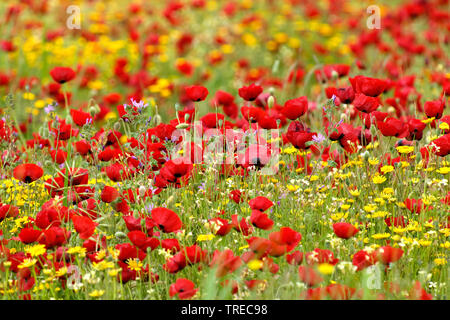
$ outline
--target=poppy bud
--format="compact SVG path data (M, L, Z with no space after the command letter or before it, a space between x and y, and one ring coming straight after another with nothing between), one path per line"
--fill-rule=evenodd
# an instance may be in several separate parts
M115 131L121 130L120 129L121 125L120 122L116 122L113 127Z
M269 109L272 109L273 106L275 101L274 97L272 95L268 98L267 102Z
M366 151L360 155L364 158L362 159L368 160L370 157L370 153L367 151Z
M160 115L158 113L156 116L155 114L154 121L156 126L159 126L157 125L161 124L162 120Z
M94 107L90 107L89 110L90 115L93 117L94 117L96 113L96 109Z
M140 186L139 189L139 195L142 199L144 197L146 192L146 188L144 186Z
M185 123L181 123L177 125L176 128L177 129L185 129L189 127L189 124Z
M332 69L331 75L331 79L334 80L338 79L339 75L339 73L337 71L333 70Z
M124 233L119 231L115 233L115 237L119 239L123 239L127 237L128 236Z

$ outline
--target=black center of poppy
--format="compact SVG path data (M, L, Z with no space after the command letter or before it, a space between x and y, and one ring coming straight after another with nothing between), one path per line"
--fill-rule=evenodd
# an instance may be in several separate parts
M25 184L26 183L30 183L34 181L33 180L30 176L26 176L24 179Z
M253 160L249 163L255 166L256 167L260 168L264 166L264 165L259 157L253 159L251 159Z

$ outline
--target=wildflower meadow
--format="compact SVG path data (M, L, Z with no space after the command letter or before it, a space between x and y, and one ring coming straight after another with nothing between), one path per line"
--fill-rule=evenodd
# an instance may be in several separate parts
M450 4L449 0L361 1L339 0L89 0L1 0L0 7L0 299L11 300L449 300L450 198L450 112Z

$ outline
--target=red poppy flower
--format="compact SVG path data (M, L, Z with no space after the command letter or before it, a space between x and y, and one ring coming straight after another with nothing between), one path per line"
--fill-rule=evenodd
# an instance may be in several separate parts
M31 272L29 268L24 268L19 270L17 274L17 279L18 290L21 291L27 291L32 289L35 283L35 278L33 277Z
M50 72L50 74L54 80L54 81L59 83L62 84L69 81L74 79L76 75L74 70L68 67L54 67Z
M163 269L168 272L173 274L178 272L186 267L186 258L184 252L179 252L167 260L165 264L163 265Z
M151 216L160 230L166 233L174 232L180 230L182 226L181 220L176 213L169 209L161 207L152 209Z
M272 243L272 247L269 255L276 256L284 254L293 250L298 244L301 241L302 235L294 230L288 227L280 227L280 231L269 233L269 239Z
M311 287L316 285L323 281L323 279L320 275L314 268L306 266L299 266L298 272L299 274L300 281L304 282L306 284Z
M78 232L81 239L87 239L93 235L96 227L98 224L90 219L90 218L83 216L78 216L74 215L73 217L72 215L72 221L74 225L76 231Z
M422 122L422 121L418 119L413 118L408 120L407 124L408 128L408 134L406 138L408 140L418 140L418 141L422 139L424 129L426 128L426 124Z
M176 63L176 67L180 73L181 73L187 76L191 76L193 74L194 70L194 66L190 63L186 61L184 61Z
M408 296L409 299L412 300L433 300L433 296L431 294L427 293L425 289L422 286L420 282L420 281L417 280L414 284L414 285L410 290Z
M57 227L53 227L42 231L37 241L39 242L37 243L44 244L47 248L51 248L57 245L57 234L55 229L53 229Z
M383 135L384 136L388 137L393 136L400 138L406 137L408 134L408 128L406 124L402 121L398 119L392 118L387 118L383 121L379 121L377 122L377 126L380 131Z
M258 210L262 212L267 210L268 209L273 206L273 202L268 199L267 198L262 196L257 196L259 197L254 198L249 201L250 208L253 210Z
M372 97L377 97L386 90L388 86L388 81L359 75L349 79L353 88L355 92L364 94L364 95Z
M342 103L347 104L351 104L353 101L355 97L355 93L353 89L353 87L349 86L350 87L339 88L337 89L335 94L339 99Z
M173 125L161 123L157 126L153 128L148 129L147 132L149 138L153 138L151 137L154 136L160 140L160 142L165 142L165 140L170 139L171 139L173 133L176 129Z
M18 238L19 236L20 241L26 244L29 244L34 242L38 239L42 232L42 231L31 228L23 228L19 234Z
M402 249L389 246L379 247L375 252L375 256L377 260L384 264L387 264L392 263L397 261L402 257L403 253L404 253Z
M406 207L411 213L415 213L419 214L424 208L424 205L422 199L412 199L408 198L406 199L405 199L404 203Z
M252 85L241 87L238 91L240 97L247 101L253 101L263 92L263 88L261 86L254 84L250 84Z
M432 147L432 152L441 157L444 157L450 154L450 134L446 134L432 141L431 145ZM426 148L423 152L426 153L428 152Z
M135 218L131 215L126 215L128 216L122 216L123 219L128 230L130 231L141 230L141 217Z
M64 168L59 174L57 178L62 178L64 182L65 177L66 179L66 174L68 180L69 186L86 185L88 184L89 176L88 170L87 169L79 168L69 168L68 172L65 168Z
M205 100L209 92L208 91L205 87L197 85L193 85L193 86L188 87L185 89L187 97L192 101L197 102Z
M238 204L243 202L244 200L242 196L242 192L241 191L236 189L236 190L231 191L229 195L229 198L234 201L234 202Z
M253 232L252 226L248 224L246 219L242 217L240 221L238 221L238 215L233 215L231 216L232 220L232 224L235 230L242 233L245 236L247 236Z
M258 122L263 118L265 114L264 110L258 107L250 106L243 106L241 109L241 113L245 120L252 123Z
M333 228L334 232L339 238L348 239L354 236L359 230L352 225L352 224L344 222L339 222L341 223L337 223L333 224Z
M191 171L193 167L190 161L185 161L184 158L178 158L176 159L167 161L161 169L159 175L168 183L174 183L179 185L182 181L181 179L188 178Z
M228 220L220 218L213 218L208 221L214 225L214 228L213 226L216 235L223 236L227 235L231 230L233 227L233 225L232 224L228 222Z
M215 113L209 113L199 119L206 128L215 128L219 127L220 122L223 126L225 117L223 114Z
M340 259L336 259L332 251L325 249L316 248L313 251L306 253L306 262L311 265L313 264L317 264L326 263L334 265L338 263Z
M304 256L303 252L296 250L291 253L286 255L286 260L289 264L294 265L299 265L302 263Z
M115 163L111 165L104 168L107 175L112 181L117 182L125 180L131 177L133 173L133 172L130 168L119 163Z
M232 103L228 105L223 105L222 107L224 114L228 116L229 117L234 119L238 117L239 110L238 106L234 103Z
M37 165L30 163L26 163L28 164L23 164L19 165L14 169L13 174L14 178L21 181L26 183L30 183L35 181L42 177L43 173L43 169Z
M147 236L144 232L140 231L130 231L127 235L130 240L135 246L144 251L148 250L146 249L150 247L152 251L153 250L159 246L160 242L158 239L150 237Z
M254 259L260 259L266 257L269 253L273 245L273 243L269 240L265 238L257 237L253 237L246 239L246 240L249 246L250 251L245 252L241 255L241 259L246 263Z
M223 251L216 250L213 255L210 265L210 267L217 267L216 276L218 277L222 277L228 274L232 273L242 265L241 257L235 256L232 250L228 249Z
M269 218L268 215L258 210L253 210L251 214L250 221L255 227L265 230L271 230L274 224L274 221Z
M81 110L72 109L71 108L70 113L75 124L76 124L81 127L88 124L92 123L93 119L91 115L88 113Z
M74 143L74 145L76 150L80 155L84 156L92 152L91 149L91 145L85 140L81 140Z
M51 150L50 153L51 158L58 164L62 164L63 163L66 161L68 155L67 152L61 149L57 149L59 150Z
M435 119L439 119L442 117L444 108L445 108L445 101L444 99L440 99L438 100L425 102L424 106L424 110L427 117L430 118L434 117Z
M320 287L316 287L318 288L309 288L305 291L300 294L300 299L305 300L316 300L316 301L325 299L327 295L326 288Z
M54 124L53 120L48 122L48 129L56 135L56 139L62 141L68 140L70 137L74 137L78 134L78 130L72 128L71 124L67 124L65 119L59 119L57 123L58 124Z
M4 220L5 218L10 217L17 217L19 213L19 208L15 206L11 205L4 205L0 204L0 222Z
M187 264L191 265L194 264L204 261L207 255L207 251L201 249L201 247L195 244L189 247L185 247L182 251L185 255Z
M283 108L281 109L281 113L287 118L291 120L295 120L302 116L307 112L308 108L308 103L307 98L306 96L302 96L302 97L286 101Z
M273 111L276 113L273 115L269 115L269 112L264 112L264 116L260 117L258 123L261 128L266 129L276 129L282 126L283 126L283 124L277 111ZM277 121L278 120L281 122L277 123ZM282 117L284 118L283 114Z
M146 254L144 251L140 250L135 246L129 243L125 243L121 244L116 244L115 249L119 250L118 259L119 260L123 262L129 259L132 259L137 258L141 261L145 260Z
M177 252L179 252L181 249L178 239L172 238L170 239L165 239L161 241L161 247L174 253Z
M54 208L44 208L36 214L35 223L35 225L41 229L45 229L49 227L50 225L55 226L59 226L61 223L61 218L59 212Z
M355 294L357 289L349 287L345 285L334 283L336 284L329 284L326 288L326 290L328 294L332 300L348 300L352 298Z
M363 250L361 250L356 253L355 253L353 257L352 264L357 267L357 271L363 270L364 269L376 263L376 258L375 260L374 254L370 254Z
M110 203L117 199L120 195L118 191L118 190L113 187L109 186L105 186L102 191L101 196L101 201L105 202L106 203Z
M297 121L292 121L289 126L286 135L287 140L297 149L309 149L312 145L313 137L317 135L316 133L312 132L305 126L301 122Z
M353 102L354 107L360 111L366 113L370 113L376 110L381 104L378 98L367 96L363 94L359 93L356 93L355 98Z
M289 83L293 81L294 81L295 84L297 84L301 83L306 73L304 69L301 67L297 67L297 68L291 71L288 77L288 81Z
M118 150L111 147L107 147L107 148L98 154L98 159L101 161L107 162L113 159L116 159L123 155L121 150Z
M230 93L220 90L219 90L216 92L215 99L219 105L226 106L227 106L233 103L234 101L234 97Z
M342 64L333 64L331 65L326 65L321 69L315 71L316 79L317 77L318 81L324 82L328 79L339 78L345 76L349 73L350 67L350 66Z
M175 283L170 285L169 289L169 293L170 297L176 296L180 299L188 299L192 297L197 293L198 289L195 288L195 284L191 281L187 279L183 278L179 278Z

